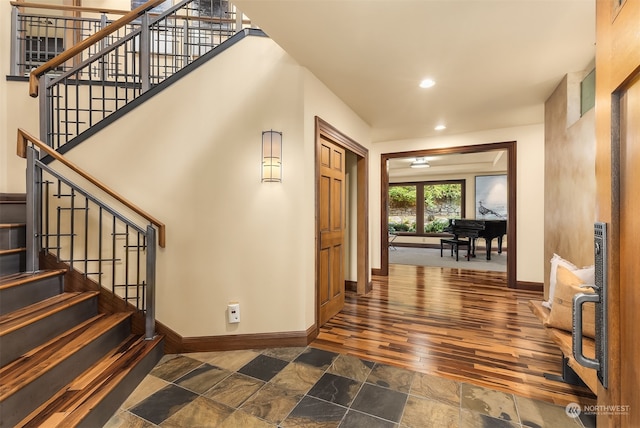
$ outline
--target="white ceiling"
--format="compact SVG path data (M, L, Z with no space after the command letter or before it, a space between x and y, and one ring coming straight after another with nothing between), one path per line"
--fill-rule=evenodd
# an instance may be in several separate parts
M434 136L541 123L544 118L544 103L566 73L584 71L592 66L595 53L595 0L233 0L239 9L302 65L306 67L370 125L374 142ZM419 81L427 77L434 79L437 85L429 89L418 88ZM440 123L448 125L445 131L434 131L434 126Z

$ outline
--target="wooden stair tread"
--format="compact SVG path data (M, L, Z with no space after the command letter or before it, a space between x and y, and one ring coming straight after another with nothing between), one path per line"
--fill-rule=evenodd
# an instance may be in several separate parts
M20 272L16 273L0 278L0 290L7 289L12 287L17 286L30 282L41 279L52 277L66 273L66 270L62 269L56 270L45 270L29 272Z
M11 312L0 317L0 337L5 335L25 326L36 322L40 320L79 303L98 296L99 292L96 291L92 292L67 292L57 295L20 309Z
M139 335L130 335L127 339L66 386L62 388L59 392L16 425L16 427L73 427L78 425L102 399L106 397L119 383L141 361L160 343L163 337L157 337L148 341Z
M4 380L0 386L0 402L4 400L43 374L56 366L70 356L100 336L102 332L114 327L132 315L128 312L112 314L100 314L65 332L48 342L32 350L0 369L0 377Z

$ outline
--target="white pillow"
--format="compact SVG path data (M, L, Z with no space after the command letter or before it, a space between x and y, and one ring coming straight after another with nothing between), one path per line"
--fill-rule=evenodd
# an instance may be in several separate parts
M557 267L560 265L571 271L575 275L583 281L583 283L590 284L595 284L595 269L594 265L581 268L579 268L572 263L564 259L560 256L554 253L552 258L550 261L551 265L550 278L549 297L547 301L542 302L542 305L550 309L552 305L556 285Z

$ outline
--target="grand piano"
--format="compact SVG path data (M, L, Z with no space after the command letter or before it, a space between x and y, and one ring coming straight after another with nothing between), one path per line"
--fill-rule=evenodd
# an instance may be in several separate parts
M502 245L503 237L507 232L507 220L487 220L465 219L449 219L449 224L443 231L454 235L455 239L462 237L466 237L470 239L471 243L471 255L475 258L475 242L477 238L483 238L486 242L486 259L491 261L491 247L493 238L497 238L498 246L498 253L502 253Z

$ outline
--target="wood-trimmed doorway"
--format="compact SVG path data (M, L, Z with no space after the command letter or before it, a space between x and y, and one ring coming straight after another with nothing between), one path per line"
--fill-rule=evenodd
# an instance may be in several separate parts
M375 274L386 276L389 272L389 260L388 229L387 220L389 216L388 209L389 176L387 167L389 158L425 157L449 154L472 153L499 150L506 150L507 154L508 212L507 234L509 241L509 245L507 261L507 283L509 288L517 288L516 263L516 250L517 246L516 223L516 141L512 141L468 146L452 147L390 153L382 153L381 158L381 210L380 219L381 255L381 267Z
M316 294L315 317L317 330L321 327L320 313L321 299L321 275L328 274L321 271L321 226L320 221L323 201L320 195L321 177L321 158L322 140L327 141L356 156L356 193L350 197L354 199L356 221L350 226L357 228L355 249L351 248L350 252L354 253L357 259L355 290L358 294L365 294L371 289L369 256L368 203L368 150L364 147L345 135L321 118L315 117L315 152L316 226L316 277L315 284ZM340 284L344 293L345 283ZM341 263L347 263L343 259Z

